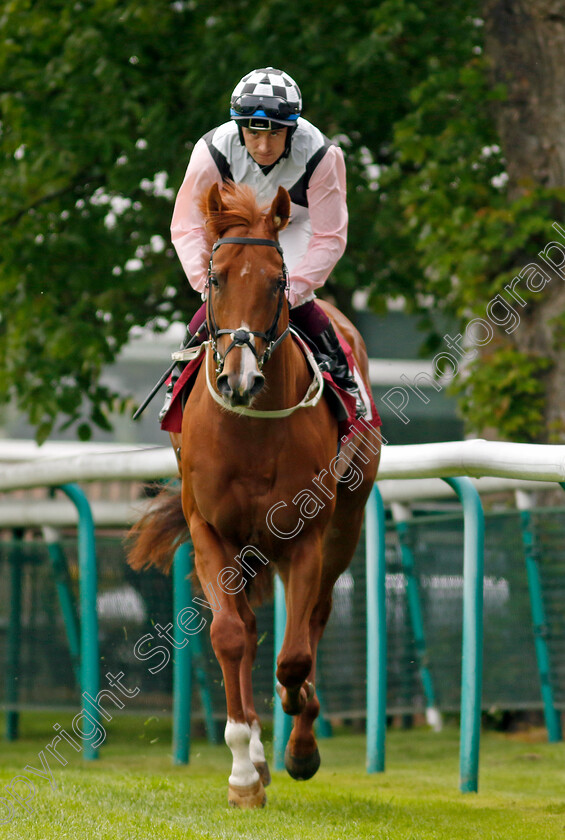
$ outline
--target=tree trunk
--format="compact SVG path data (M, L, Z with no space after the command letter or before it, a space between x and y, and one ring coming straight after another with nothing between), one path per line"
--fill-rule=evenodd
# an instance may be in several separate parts
M483 0L486 55L490 63L492 83L506 85L507 99L497 103L494 116L506 160L510 200L516 198L533 187L562 188L565 184L565 0ZM563 338L565 323L565 274L551 269L539 256L534 260L552 279L520 312L521 323L511 337L518 349L530 354L547 356L554 364L546 378L546 433L543 441L562 442L565 438L565 354ZM565 241L548 223L547 238L540 248L554 240L561 244L565 261ZM565 229L562 204L556 203L555 220ZM515 274L526 264L519 254ZM560 259L556 249L551 252L552 261L558 263ZM561 324L554 322L561 315Z

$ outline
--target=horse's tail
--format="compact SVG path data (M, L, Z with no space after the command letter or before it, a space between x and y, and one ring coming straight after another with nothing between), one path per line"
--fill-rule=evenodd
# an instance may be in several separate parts
M129 532L126 541L126 555L128 564L135 570L141 570L154 566L166 573L170 571L175 549L188 538L189 532L183 512L180 492L164 488L151 502L148 508Z

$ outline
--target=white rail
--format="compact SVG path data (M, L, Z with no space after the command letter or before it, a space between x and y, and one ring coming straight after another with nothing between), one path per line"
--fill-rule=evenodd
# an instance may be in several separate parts
M395 502L411 504L420 501L446 499L454 498L455 494L453 489L445 482L438 478L426 478L422 479L379 479L378 484L384 503L389 504ZM555 488L555 483L551 482L489 477L470 479L481 496L491 494L514 491L518 491L530 494L542 490L550 490Z
M178 472L176 457L171 447L156 447L141 450L113 451L104 453L94 452L87 452L62 458L47 458L24 463L0 466L0 490L29 489L34 487L53 486L75 482L81 482L119 480L153 480L176 476Z
M565 481L565 445L542 445L487 441L476 439L466 441L399 446L384 446L378 478L419 478L465 476L473 477L491 476L555 482Z
M39 527L48 525L55 528L76 527L78 520L78 513L76 508L67 498L61 498L45 500L31 500L21 501L8 498L0 501L0 528L12 528L16 527L27 528ZM116 501L94 501L90 503L92 515L96 526L119 529L133 524L140 517L148 500L141 500L137 502Z
M48 441L39 446L34 440L22 439L6 439L0 441L0 464L64 457L80 454L85 452L92 453L101 453L108 454L112 452L136 451L148 447L141 444L120 444L104 442Z
M539 482L565 482L565 445L540 445L484 441L478 440L399 446L384 446L378 480L445 477L466 475L472 477L486 476L527 480ZM0 465L0 491L58 485L71 482L86 482L104 480L152 480L177 476L178 472L176 459L171 447L155 447L139 450L100 452L87 452L62 458L45 458L26 463Z

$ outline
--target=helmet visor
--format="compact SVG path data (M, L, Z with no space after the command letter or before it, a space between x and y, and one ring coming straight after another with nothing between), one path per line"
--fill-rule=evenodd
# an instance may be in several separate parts
M299 114L299 110L298 105L290 103L277 97L259 96L252 94L244 94L236 98L230 103L232 116L249 117L259 111L267 118L275 120L294 120L298 118Z

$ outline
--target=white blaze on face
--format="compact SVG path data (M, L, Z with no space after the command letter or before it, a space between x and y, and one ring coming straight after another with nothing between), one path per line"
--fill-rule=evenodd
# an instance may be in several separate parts
M246 389L250 374L256 373L258 371L256 358L249 346L246 344L241 347L240 368L239 372L240 392ZM249 327L244 321L241 325L240 329L249 331ZM250 335L250 342L255 349L255 336Z
M229 778L229 784L236 786L247 786L253 784L259 779L259 775L250 757L250 742L253 732L247 723L238 723L228 719L225 729L225 741L232 753L233 761L231 774Z

